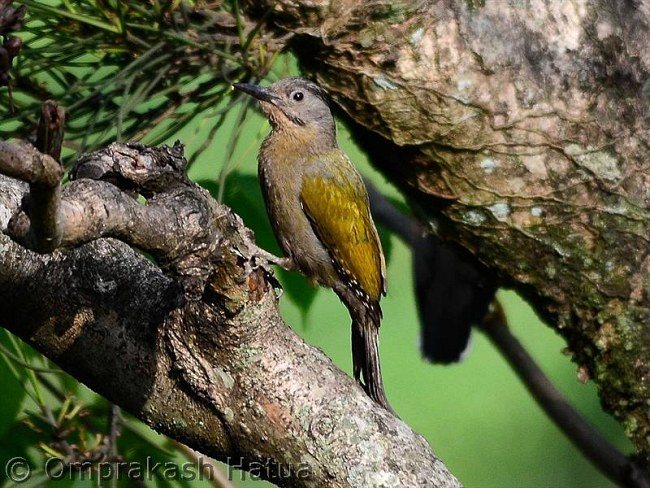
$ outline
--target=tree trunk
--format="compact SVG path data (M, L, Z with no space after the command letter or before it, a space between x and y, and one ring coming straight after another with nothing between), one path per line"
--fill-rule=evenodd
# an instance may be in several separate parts
M647 155L650 144L650 7L644 2L603 0L595 2L535 0L494 2L452 0L396 2L380 0L287 0L267 1L250 2L271 12L272 24L295 35L289 45L355 124L351 127L375 164L403 189L439 234L460 243L498 273L503 283L523 293L547 322L565 337L574 360L596 382L604 407L621 421L642 457L650 454L650 307L648 285L650 278L649 234L650 166Z

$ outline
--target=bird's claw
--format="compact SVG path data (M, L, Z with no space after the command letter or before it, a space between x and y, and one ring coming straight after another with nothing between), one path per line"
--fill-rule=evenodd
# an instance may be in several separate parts
M296 269L292 259L288 257L279 257L257 246L252 242L247 242L247 244L251 253L251 261L257 264L260 260L263 264L269 264L279 266L288 271Z
M253 253L252 258L255 259L257 258L264 261L268 264L279 266L286 270L290 270L294 269L293 261L287 257L279 257L260 248L257 248Z

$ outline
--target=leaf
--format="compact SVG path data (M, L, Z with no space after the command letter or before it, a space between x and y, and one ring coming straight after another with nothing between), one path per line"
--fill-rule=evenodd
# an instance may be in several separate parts
M2 401L0 401L0 437L15 423L18 416L21 411L26 394L24 386L14 375L5 360L0 359L0 391L2 391ZM0 342L7 349L13 348L6 334L0 334ZM13 365L16 369L20 370L23 366ZM10 362L12 360L7 358Z
M41 456L39 452L33 448L39 441L39 435L27 426L13 417L12 422L0 437L0 462L2 470L2 476L4 477L4 471L7 461L16 457L22 457L29 460L32 467L39 466Z

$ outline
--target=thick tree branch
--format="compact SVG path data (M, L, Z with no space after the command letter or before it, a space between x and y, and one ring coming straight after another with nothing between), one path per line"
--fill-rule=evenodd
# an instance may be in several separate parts
M269 7L273 24L294 35L293 50L349 116L360 143L379 167L410 196L442 234L453 238L499 275L502 282L516 287L566 339L576 361L595 380L605 407L622 422L641 456L650 461L650 298L645 284L650 276L648 176L648 97L650 26L649 12L642 3L605 0L590 3L541 0L519 3L431 0L396 3L385 0L292 0L268 1L250 1L263 11Z
M284 486L459 486L423 440L393 415L374 404L353 380L336 368L322 352L306 344L279 318L276 295L268 272L256 264L248 233L240 219L184 176L185 161L180 147L153 149L138 145L116 145L83 159L60 199L62 244L70 248L45 255L34 254L5 236L0 238L0 315L5 326L86 384L158 430L206 454L249 470ZM25 185L0 175L2 217L18 207ZM124 243L107 237L116 237L152 254L160 268ZM24 163L30 165L35 155L23 146L2 146L29 157ZM14 237L25 236L31 227L30 216L22 210L24 225ZM146 206L121 191L118 186L145 196Z
M453 328L476 326L484 332L508 362L539 405L577 448L606 476L619 485L643 488L650 487L650 474L641 467L635 459L629 459L601 435L566 399L556 388L510 330L503 310L495 296L496 290L492 289L484 295L469 303L465 302L450 305L474 308L478 313L464 315L465 320L473 316L470 321L462 323L455 322L453 312L440 315L430 310L432 300L417 300L420 311L420 326L424 338L433 329L442 329L447 334L454 334ZM450 250L441 249L445 246L434 237L424 233L423 224L413 217L402 213L367 181L373 214L377 222L397 233L411 248L414 255L414 272L416 285L421 282L437 288L430 276L446 271L435 267L437 253L445 259L454 261L455 273L469 264L463 262ZM483 284L479 283L465 283L463 287L479 287ZM446 304L437 304L438 309L445 308ZM453 281L445 286L455 286ZM442 277L438 281L445 282L446 278ZM487 308L492 301L492 310ZM425 290L424 297L430 298ZM436 323L442 320L446 323Z

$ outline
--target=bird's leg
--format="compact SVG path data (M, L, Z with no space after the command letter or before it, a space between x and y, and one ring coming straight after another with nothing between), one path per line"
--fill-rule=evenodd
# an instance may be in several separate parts
M279 257L259 247L255 246L253 254L253 258L259 258L267 262L267 263L279 266L288 271L297 269L295 263L292 258L288 257Z
M279 266L288 271L295 270L298 268L292 258L288 257L279 257L261 248L255 243L250 235L246 232L243 233L243 239L251 254L251 257L253 261L258 259L267 263L270 264Z

